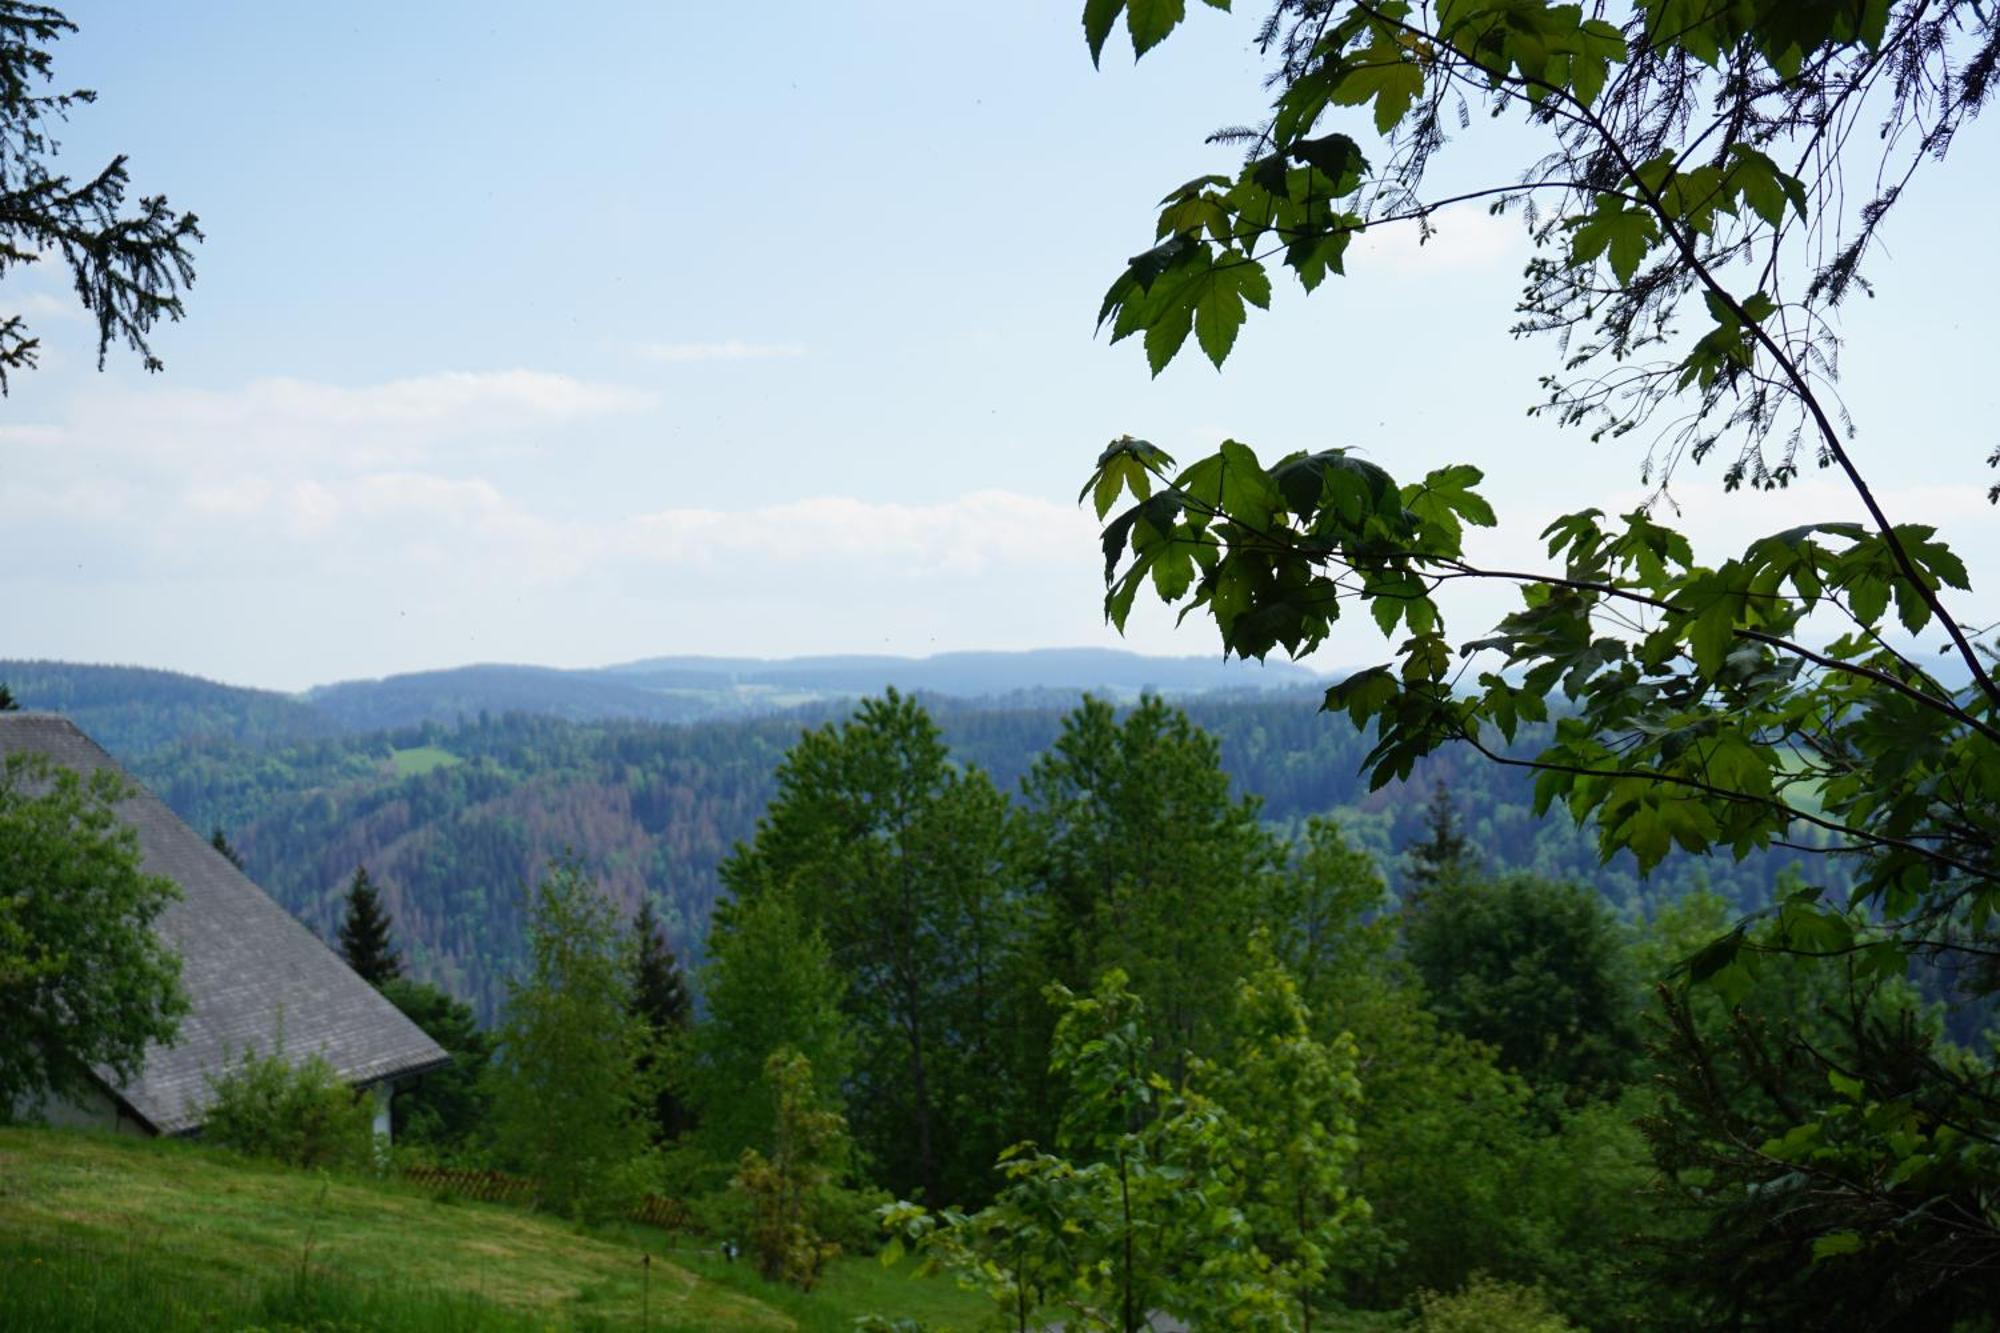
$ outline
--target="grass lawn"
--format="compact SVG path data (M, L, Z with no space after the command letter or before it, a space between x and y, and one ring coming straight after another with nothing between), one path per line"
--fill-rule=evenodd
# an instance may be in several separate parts
M439 768L453 766L463 762L460 757L441 747L428 745L392 750L391 765L397 776L402 777L425 774Z
M806 1295L764 1284L748 1265L674 1247L676 1238L644 1227L621 1227L593 1232L503 1206L443 1200L404 1183L327 1177L254 1163L196 1145L40 1129L0 1129L0 1329L233 1329L250 1327L490 1330L543 1329L846 1329L859 1313L915 1316L935 1327L971 1325L982 1306L941 1279L916 1280L864 1258L843 1260L820 1291Z

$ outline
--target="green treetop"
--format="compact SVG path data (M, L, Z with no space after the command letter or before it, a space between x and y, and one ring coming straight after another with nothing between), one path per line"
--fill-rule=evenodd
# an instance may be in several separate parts
M135 832L118 817L115 805L131 793L110 770L81 776L36 756L10 755L0 765L0 1015L0 1121L28 1111L45 1098L81 1093L92 1087L91 1067L107 1067L119 1080L135 1077L148 1044L172 1042L188 1003L180 983L180 959L153 929L159 914L179 893L171 881L143 873Z
M339 931L340 951L350 967L365 980L377 987L401 975L401 965L391 939L391 921L377 888L364 867L357 867L346 894L343 919Z

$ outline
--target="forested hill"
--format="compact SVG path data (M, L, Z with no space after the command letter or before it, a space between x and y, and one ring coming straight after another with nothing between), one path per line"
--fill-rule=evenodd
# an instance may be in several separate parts
M1302 686L1315 680L1313 673L1286 663L1259 664L1213 657L1156 657L1106 649L1045 649L1019 652L958 652L925 657L829 656L782 659L663 657L604 667L569 669L527 665L474 665L323 685L294 696L232 686L169 671L30 660L0 660L0 679L26 707L61 710L120 752L137 753L184 739L224 738L255 745L465 720L517 712L580 721L688 722L779 713L808 703L853 699L888 688L971 699L1034 691L1093 692L1123 700L1148 692L1177 697L1217 690Z
M407 956L418 976L440 982L491 1014L519 949L523 887L555 853L574 848L626 908L651 894L679 949L697 955L718 890L718 866L733 844L748 837L774 788L774 768L803 728L846 714L847 702L827 699L778 714L678 725L496 714L355 735L335 728L291 698L250 693L239 716L217 686L154 672L129 677L143 697L119 700L113 676L70 668L66 695L54 695L55 674L27 675L15 664L0 667L25 707L65 707L199 830L224 827L255 878L322 935L330 933L346 882L360 863L383 885ZM1788 855L1734 863L1675 858L1644 883L1628 858L1600 867L1593 842L1560 815L1536 817L1527 779L1461 754L1441 756L1404 783L1370 794L1357 775L1364 743L1343 718L1320 714L1316 690L1208 694L1183 700L1193 719L1220 737L1222 760L1240 790L1262 796L1266 818L1280 824L1333 812L1394 877L1399 850L1419 838L1432 781L1445 779L1479 853L1493 868L1518 868L1591 883L1620 908L1631 911L1704 880L1746 905L1761 902ZM981 766L1009 791L1056 735L1075 693L1045 690L980 702L925 695L959 761Z

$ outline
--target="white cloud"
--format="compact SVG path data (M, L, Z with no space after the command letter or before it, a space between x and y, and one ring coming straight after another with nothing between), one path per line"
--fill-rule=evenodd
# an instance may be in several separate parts
M594 383L563 375L519 369L495 372L446 372L362 386L338 386L291 378L265 379L229 392L175 390L142 396L147 414L190 424L225 426L267 422L345 428L414 428L455 431L502 428L533 423L557 423L606 414L643 410L654 402L650 394L616 385Z
M283 472L307 468L365 469L420 462L446 444L474 437L496 444L535 431L646 411L656 403L655 395L624 386L523 369L485 372L445 372L353 387L292 378L264 378L230 390L194 390L167 386L79 397L66 423L0 432L0 451L13 444L33 445L75 463L93 459L181 477L203 473L237 476L246 469Z
M650 342L641 344L637 349L640 356L651 361L672 364L724 361L782 359L802 357L806 351L804 345L784 343L756 343L733 339L709 342Z

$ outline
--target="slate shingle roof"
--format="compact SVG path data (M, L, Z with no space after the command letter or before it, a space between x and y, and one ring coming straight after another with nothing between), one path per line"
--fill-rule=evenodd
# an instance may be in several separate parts
M449 1062L446 1052L151 793L139 789L118 811L137 833L145 871L172 879L183 895L162 912L156 928L182 954L182 982L192 1004L172 1047L150 1047L139 1075L126 1085L104 1077L105 1085L158 1133L175 1134L199 1128L208 1094L207 1076L248 1049L269 1050L282 1022L284 1049L293 1055L321 1054L353 1085L425 1072ZM0 712L0 754L35 753L81 773L119 766L71 721L51 713Z

